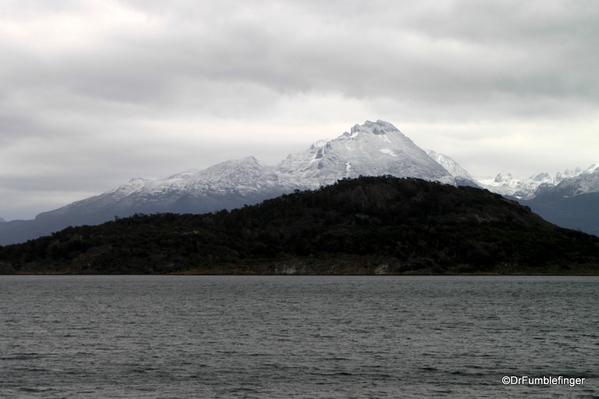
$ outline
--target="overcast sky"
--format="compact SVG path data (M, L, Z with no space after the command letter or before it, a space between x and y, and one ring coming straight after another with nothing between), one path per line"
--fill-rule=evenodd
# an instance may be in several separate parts
M494 175L503 170L522 177L540 171L555 172L599 162L599 3L595 0L432 0L218 0L160 0L0 0L0 217L28 219L38 214L117 187L135 177L154 179L190 169L203 169L221 161L253 155L265 164L276 164L289 153L302 151L317 139L337 137L356 123L380 119L391 122L419 146L449 155L475 176Z

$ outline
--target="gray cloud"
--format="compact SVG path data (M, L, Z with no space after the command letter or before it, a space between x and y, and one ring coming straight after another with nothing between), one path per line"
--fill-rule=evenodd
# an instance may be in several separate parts
M578 150L586 155L596 143L590 134L597 127L599 40L599 4L593 1L482 1L478 0L432 1L235 1L118 1L90 2L52 0L27 3L12 1L0 3L0 189L14 193L0 200L0 215L6 219L32 211L20 211L14 196L51 189L43 181L51 181L52 192L78 193L105 190L134 176L155 177L194 167L205 167L229 157L245 156L251 144L255 155L270 160L282 159L292 143L306 145L328 126L344 124L344 129L365 119L387 119L404 131L402 124L411 127L417 143L445 145L437 151L457 151L470 166L482 169L479 145L495 135L518 147L514 153L538 151L536 159L546 159L556 149L560 134L572 136L569 125L578 127L573 136L586 143ZM560 156L538 168L557 168L576 157ZM493 164L512 162L507 144L502 153L498 148ZM542 133L556 125L564 129L563 133ZM479 124L485 128L471 134L471 124ZM503 134L511 126L518 126L512 135ZM333 136L342 132L333 130L319 137ZM536 145L541 139L551 143L542 148ZM48 210L40 198L38 211ZM454 132L450 141L442 131Z
M439 7L439 2L374 3L365 7L363 2L306 4L305 10L289 3L256 1L248 3L225 2L215 6L184 4L163 16L164 9L134 10L158 22L142 32L116 31L106 35L100 45L62 52L54 59L22 59L6 76L19 87L54 86L56 91L65 90L75 95L113 102L169 105L185 85L200 85L205 90L195 94L195 101L219 95L220 86L248 84L264 87L277 93L332 92L359 98L387 96L401 100L405 98L437 104L449 98L469 104L496 101L499 94L537 98L570 97L597 102L597 76L593 68L597 60L597 47L599 7L592 3L566 2L543 3L458 1Z

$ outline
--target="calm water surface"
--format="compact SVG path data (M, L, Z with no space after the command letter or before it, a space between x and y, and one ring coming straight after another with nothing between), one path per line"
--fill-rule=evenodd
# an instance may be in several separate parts
M599 398L599 277L434 277L392 276L369 277L267 276L0 276L0 398L439 398ZM502 385L502 376L586 378L582 385Z

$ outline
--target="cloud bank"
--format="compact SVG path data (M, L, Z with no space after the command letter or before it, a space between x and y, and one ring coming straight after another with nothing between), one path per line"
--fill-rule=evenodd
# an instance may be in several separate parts
M251 155L272 165L291 152L300 151L317 139L339 135L355 123L382 118L394 124L420 146L450 155L476 176L508 170L516 174L559 170L599 162L598 114L599 92L599 3L589 0L501 1L471 0L437 1L235 1L82 1L54 0L23 2L8 0L0 2L0 215L6 219L24 218L115 187L134 177L156 178L187 169L207 167L219 161Z

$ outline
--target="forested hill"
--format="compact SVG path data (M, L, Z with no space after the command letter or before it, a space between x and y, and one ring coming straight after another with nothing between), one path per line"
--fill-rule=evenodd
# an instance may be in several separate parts
M117 219L98 226L71 227L46 237L0 248L0 273L150 273L299 274L496 273L599 274L599 238L576 231L559 228L543 220L525 207L490 192L470 187L456 187L411 178L403 179L386 176L342 180L336 184L313 191L297 192L240 209L200 215L156 214Z

